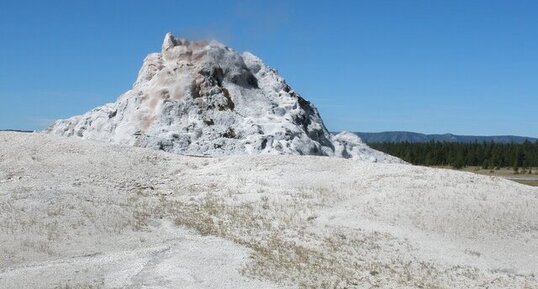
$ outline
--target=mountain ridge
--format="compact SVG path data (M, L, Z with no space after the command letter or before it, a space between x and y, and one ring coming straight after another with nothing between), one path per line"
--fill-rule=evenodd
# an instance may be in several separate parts
M538 141L538 138L528 137L524 136L508 135L479 136L473 135L459 135L450 133L442 134L428 134L406 131L385 131L381 132L352 132L361 138L365 143L392 142L414 142L414 143L435 141L444 142L458 142L462 143L483 142L510 143L524 143L526 139L531 142Z

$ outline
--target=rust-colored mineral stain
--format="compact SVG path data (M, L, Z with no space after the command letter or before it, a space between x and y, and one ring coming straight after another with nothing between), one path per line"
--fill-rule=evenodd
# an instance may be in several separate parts
M151 115L147 114L142 117L142 132L144 132L144 134L147 130L153 123L155 119L155 117Z
M154 111L156 107L159 100L157 97L152 97L154 98L150 98L152 99L150 100L148 105L151 110Z

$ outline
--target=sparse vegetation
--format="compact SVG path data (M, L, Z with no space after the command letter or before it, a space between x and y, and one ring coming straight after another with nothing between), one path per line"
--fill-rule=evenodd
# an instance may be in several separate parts
M324 207L329 196L335 194L332 190L322 187L302 188L286 194L289 201L284 203L274 200L275 196L261 195L259 199L241 203L231 201L235 196L247 193L243 191L229 191L227 195L205 194L202 198L183 200L162 199L152 207L147 205L134 205L141 210L140 215L150 216L159 211L162 216L174 219L177 225L193 228L203 235L210 235L225 238L253 249L252 263L243 268L243 273L256 278L268 278L276 282L290 285L298 284L300 288L360 288L366 284L373 287L445 288L443 278L450 276L466 284L472 284L484 278L484 273L470 266L447 266L442 268L437 264L426 262L410 255L400 252L398 258L388 260L364 258L371 255L382 256L396 254L391 251L403 245L409 250L413 250L412 245L387 233L361 231L348 228L327 231L322 233L309 230L307 225L314 220L315 210ZM485 283L510 282L506 277L500 276ZM477 251L468 251L475 256L480 256ZM206 191L203 186L196 189L200 191ZM248 180L239 178L244 185ZM205 189L213 186L209 183Z
M0 264L9 274L0 276L13 284L26 284L39 277L43 288L120 288L143 284L150 279L168 285L170 273L179 270L200 270L200 266L210 266L216 256L224 268L242 280L284 284L305 288L524 288L525 284L536 285L535 275L483 268L461 260L468 258L499 258L477 239L484 236L500 242L504 240L520 242L517 250L533 250L537 240L531 236L524 240L517 235L537 227L535 189L515 185L499 179L412 166L365 163L319 157L260 156L213 159L178 157L141 150L101 146L91 143L78 143L61 139L44 145L37 161L30 159L0 163L1 171L18 173L0 175L0 185L8 193L0 194ZM458 256L449 263L443 261L446 256L423 247L438 240L456 243L461 249L450 253ZM230 246L232 252L241 254L232 267L228 267L230 259L222 246ZM24 147L12 145L4 147L10 154L27 155ZM34 141L20 141L27 146L40 145L36 136ZM66 153L65 146L55 142L71 143L71 151ZM192 260L203 260L190 268ZM473 246L462 243L460 239L468 240ZM31 271L19 269L35 265ZM189 252L182 247L196 249Z

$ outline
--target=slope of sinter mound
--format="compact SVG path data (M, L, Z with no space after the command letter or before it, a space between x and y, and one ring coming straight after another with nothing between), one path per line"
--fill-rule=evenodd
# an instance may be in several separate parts
M219 42L194 42L174 38L169 32L165 37L161 53L154 53L147 56L132 89L120 96L117 101L94 109L83 115L56 121L49 129L49 133L133 146L147 147L182 154L224 155L242 153L298 154L336 156L374 161L396 161L398 160L371 149L358 139L346 134L332 137L325 127L317 109L288 86L285 81L275 70L268 67L257 57L247 51L241 55Z

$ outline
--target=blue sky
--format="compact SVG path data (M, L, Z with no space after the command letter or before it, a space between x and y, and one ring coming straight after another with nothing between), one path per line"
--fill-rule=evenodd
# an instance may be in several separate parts
M240 51L249 50L280 72L292 87L318 107L329 130L373 131L404 130L428 133L446 133L487 135L504 134L538 136L538 1L296 1L135 1L131 0L101 1L47 1L3 0L0 4L0 128L43 129L53 120L82 113L96 106L113 101L132 86L144 57L151 52L159 51L165 33L169 31L186 38L215 38Z

